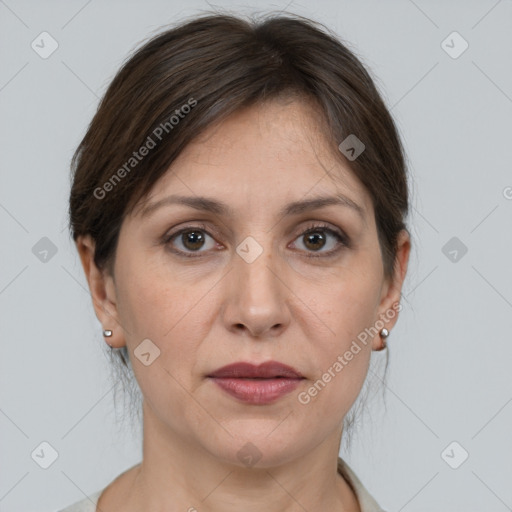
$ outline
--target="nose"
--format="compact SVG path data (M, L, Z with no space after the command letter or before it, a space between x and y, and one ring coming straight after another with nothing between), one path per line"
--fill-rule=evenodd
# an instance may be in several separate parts
M290 321L290 312L288 308L288 303L291 292L284 280L284 276L276 267L269 248L265 248L262 253L253 260L241 256L237 253L233 255L233 267L226 277L223 313L223 320L227 329L232 332L239 334L246 332L247 335L259 338L266 338L278 336L285 330ZM244 254L241 250L240 254Z

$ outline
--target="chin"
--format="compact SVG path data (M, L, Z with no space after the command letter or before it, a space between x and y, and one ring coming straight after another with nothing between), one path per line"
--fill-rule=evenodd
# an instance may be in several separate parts
M277 435L276 425L279 423L274 420L265 422L257 421L257 428L253 423L253 429L247 424L245 429L232 430L228 424L225 428L234 436L223 436L223 442L219 440L215 445L206 447L212 455L228 464L237 466L241 468L250 468L254 467L259 469L275 467L292 461L307 451L305 446L302 450L297 443L304 440L303 436L287 435L285 431L283 435ZM212 437L207 440L212 443Z

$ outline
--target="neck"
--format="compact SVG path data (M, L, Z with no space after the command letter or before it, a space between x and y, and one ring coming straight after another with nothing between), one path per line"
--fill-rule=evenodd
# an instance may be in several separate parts
M247 512L293 512L322 509L343 512L360 512L356 497L348 484L337 471L337 455L341 438L341 430L333 433L311 451L285 462L263 466L257 463L252 468L233 461L220 459L184 435L169 431L169 427L161 422L144 401L143 461L138 467L126 500L130 509L169 512L169 504L173 510L206 512L215 511L231 512L243 510Z

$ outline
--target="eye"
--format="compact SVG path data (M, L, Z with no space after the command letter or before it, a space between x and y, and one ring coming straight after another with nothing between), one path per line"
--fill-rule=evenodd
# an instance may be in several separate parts
M350 246L348 237L341 232L321 223L308 226L295 240L301 240L305 252L310 253L316 252L320 254L307 254L306 257L316 258L332 256L342 248ZM184 257L199 257L204 253L216 247L216 243L212 236L208 233L208 229L204 224L193 226L187 226L174 233L164 236L162 243L168 247L172 252ZM330 245L332 249L322 251L323 248ZM329 245L329 238L331 238L331 242ZM210 239L209 247L207 242Z
M194 255L187 252L190 251L193 253L202 252L206 251L199 251L199 249L203 248L207 239L210 238L213 243L210 243L210 249L215 247L215 241L208 233L205 225L201 225L199 226L188 226L172 234L165 237L163 241L164 245L178 245L178 249L171 248L172 251L177 253L186 257L194 257Z
M316 252L320 254L308 254L305 256L314 258L319 257L328 257L338 253L342 246L349 247L348 239L345 235L331 228L327 225L321 223L310 226L302 232L296 240L300 240L307 253ZM330 245L332 249L322 251L323 248ZM334 240L329 244L329 238Z

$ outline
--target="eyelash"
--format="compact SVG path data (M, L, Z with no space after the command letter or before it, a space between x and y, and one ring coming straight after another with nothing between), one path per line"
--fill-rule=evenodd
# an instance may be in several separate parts
M341 232L335 230L323 223L315 223L305 228L296 238L302 237L310 233L323 232L333 235L338 240L338 247L326 252L318 254L309 254L305 256L308 258L312 258L331 257L337 254L342 247L350 248L350 243L348 237ZM174 233L168 235L164 235L162 242L165 245L169 245L172 240L185 232L201 231L213 238L204 224L187 226ZM170 250L174 253L187 258L192 258L201 257L201 254L188 253L171 248Z

